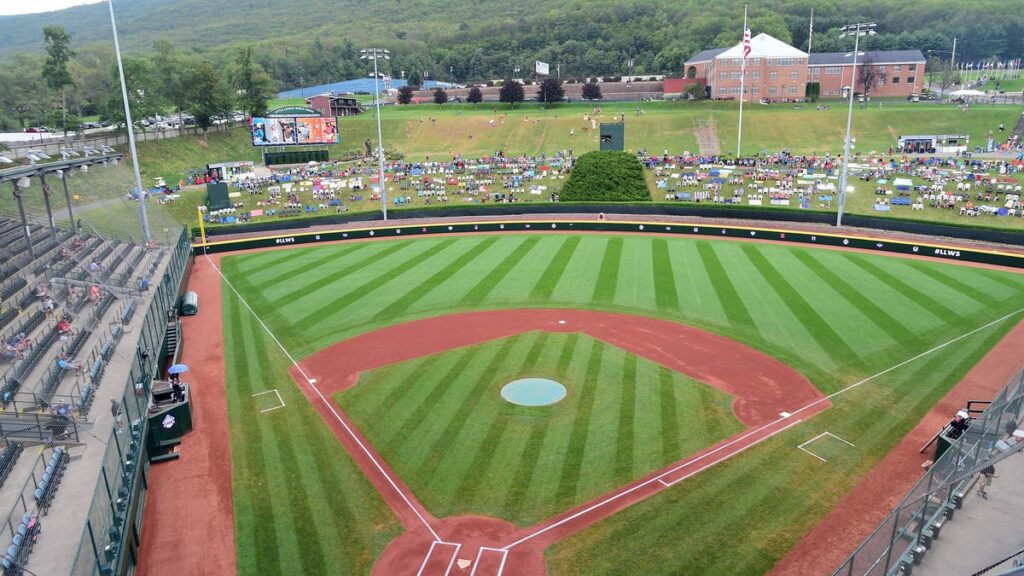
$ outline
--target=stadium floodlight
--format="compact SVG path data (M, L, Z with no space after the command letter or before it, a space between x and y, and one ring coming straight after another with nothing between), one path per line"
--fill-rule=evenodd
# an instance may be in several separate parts
M5 156L0 155L0 163L5 164L12 164L13 160L10 159Z
M93 155L98 155L99 151L96 149L90 146L85 146L83 149L83 153L85 157L89 157Z
M359 50L361 54L360 59L373 60L374 68L375 99L378 134L378 146L379 180L382 214L383 220L387 221L387 200L385 186L384 161L384 152L381 123L379 79L378 64L378 59L390 60L390 53L387 49L372 48Z
M66 154L72 157L76 157L80 156L80 153L71 148L61 148L60 150L62 154Z
M30 161L32 165L36 165L39 161L43 159L43 158L31 152L30 152L26 154L26 156Z
M847 123L844 141L844 149L842 167L840 175L840 186L837 212L836 227L841 226L845 205L848 178L849 158L852 143L851 139L852 117L854 94L856 86L857 57L864 54L859 51L859 41L862 36L876 35L875 29L876 24L872 22L862 22L841 27L840 39L850 36L855 37L855 44L853 52L846 55L847 57L852 56L851 82L848 97L848 112Z
M52 158L44 152L40 150L35 150L33 149L28 151L28 153L36 156L41 159L46 159L48 160Z
M125 123L128 134L129 147L132 160L136 188L141 191L143 187L140 172L134 130L125 77L123 64L121 56L113 6L113 0L107 0L108 4L118 72L122 98L122 102L125 114ZM146 208L145 198L140 194L139 203L139 214L143 243L148 243L151 237Z
M108 154L111 153L116 152L114 151L116 150L109 146L105 145L101 145L100 148L101 151Z

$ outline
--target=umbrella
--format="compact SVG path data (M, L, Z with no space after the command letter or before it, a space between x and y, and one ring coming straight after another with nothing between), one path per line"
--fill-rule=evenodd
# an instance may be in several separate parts
M177 374L187 372L190 368L184 364L174 364L167 370L169 374Z

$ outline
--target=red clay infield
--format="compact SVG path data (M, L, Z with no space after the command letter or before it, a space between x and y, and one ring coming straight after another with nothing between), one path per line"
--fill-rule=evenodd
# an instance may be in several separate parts
M374 568L374 575L441 575L459 567L460 560L472 576L545 574L543 549L551 543L584 528L744 450L826 409L830 404L805 377L781 362L732 340L685 325L651 318L580 310L522 309L464 313L420 320L380 329L345 340L308 357L290 371L300 386L408 531L389 546ZM690 376L735 396L733 411L749 427L745 431L601 497L534 526L519 528L497 519L472 516L438 519L428 512L330 398L335 393L355 385L363 371L427 355L531 331L580 332Z

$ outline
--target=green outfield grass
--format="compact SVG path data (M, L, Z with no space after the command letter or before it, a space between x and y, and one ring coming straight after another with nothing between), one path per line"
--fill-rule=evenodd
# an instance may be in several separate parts
M1019 309L1024 283L1020 275L936 262L787 246L691 239L547 234L394 240L253 253L223 258L224 272L295 358L302 358L344 338L386 325L452 312L513 307L565 307L620 311L689 323L735 339L771 354L805 374L824 394L835 392ZM762 574L846 493L1020 317L1014 316L835 398L826 413L554 546L548 553L550 574ZM287 374L285 360L233 296L226 296L225 327L240 574L292 573L297 565L314 572L324 563L344 573L365 573L397 525ZM391 465L400 469L434 513L465 512L507 513L508 492L498 506L486 507L486 488L475 482L494 477L487 466L476 475L444 470L436 482L419 489L434 437L391 441L398 422L371 422L375 399L402 386L381 374L406 375L419 364L409 363L367 377L379 382L349 392L366 434L386 436ZM794 448L826 429L855 444L855 453L826 464ZM466 409L454 397L471 398L476 381L460 386L423 428L442 430ZM262 416L255 410L249 394L279 388L288 407ZM477 400L484 413L464 425L490 433L501 420L484 395ZM589 443L575 443L565 454L566 461L587 462ZM465 374L478 373L491 358L479 351L465 366ZM633 415L633 439L648 433L642 409ZM519 522L541 512L527 502L511 511ZM459 436L456 441L485 445L492 440ZM591 485L583 473L568 479L577 486ZM591 361L583 353L569 359L586 367ZM594 476L613 483L619 476L610 471ZM465 484L469 497L456 499L451 494ZM400 400L408 408L420 408L415 397ZM448 364L471 348L437 360ZM551 426L545 440L564 437ZM648 449L634 441L634 457ZM529 348L526 340L509 345Z
M744 428L731 412L731 396L588 336L534 332L402 363L365 374L356 387L336 396L337 401L434 515L487 514L522 525L535 523L693 453ZM553 406L527 408L509 403L499 395L502 385L521 377L548 377L567 386L568 396Z

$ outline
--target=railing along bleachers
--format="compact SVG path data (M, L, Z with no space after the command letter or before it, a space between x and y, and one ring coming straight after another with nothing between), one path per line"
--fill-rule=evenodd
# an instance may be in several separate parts
M0 487L6 481L19 457L24 449L22 444L17 442L10 442L0 454Z

